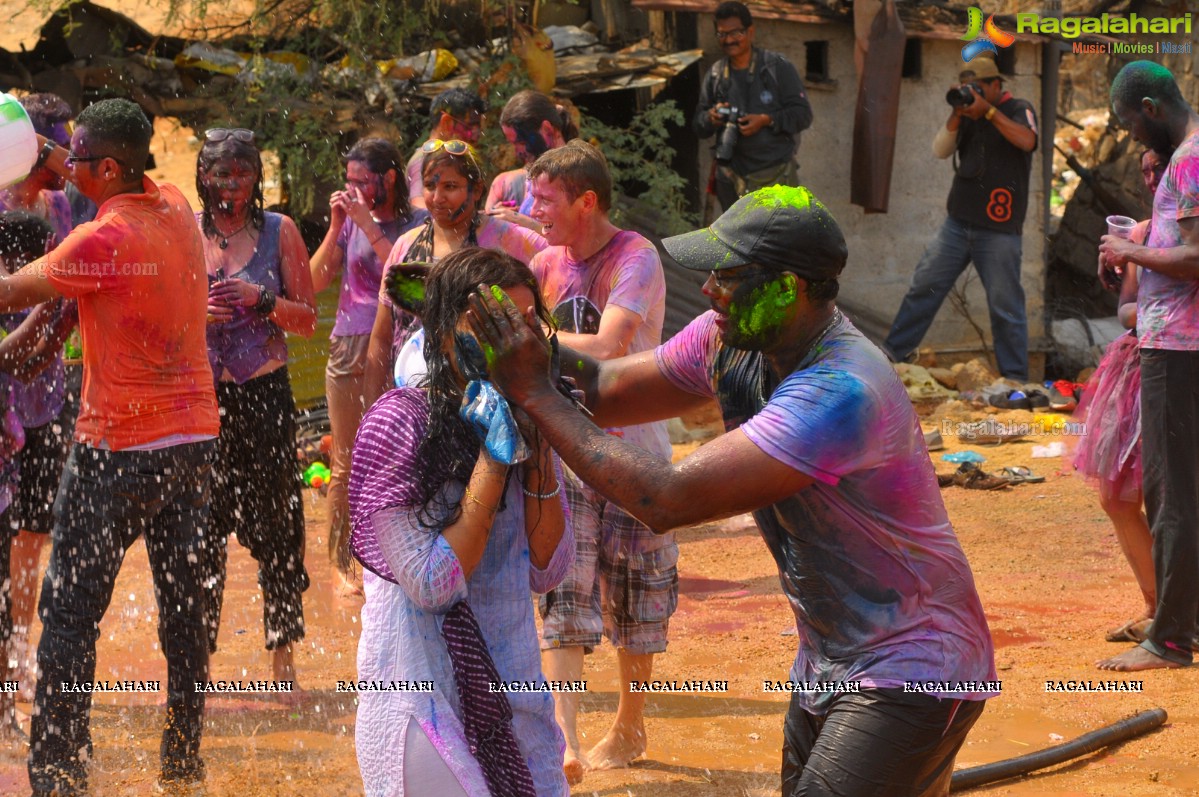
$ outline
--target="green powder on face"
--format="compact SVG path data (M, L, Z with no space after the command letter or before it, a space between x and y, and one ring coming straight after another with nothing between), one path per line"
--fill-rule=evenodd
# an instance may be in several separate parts
M744 339L759 339L764 335L778 329L784 322L787 308L793 304L796 298L794 286L788 284L785 278L781 277L752 290L745 302L735 302L730 304L729 315L736 325L737 332Z

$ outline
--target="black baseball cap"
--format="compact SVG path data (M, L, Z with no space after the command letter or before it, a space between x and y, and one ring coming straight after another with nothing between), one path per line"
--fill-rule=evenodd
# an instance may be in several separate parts
M734 268L753 263L782 271L790 271L806 279L819 280L836 278L844 268L848 254L843 234L831 213L806 187L771 186L748 194L737 201L708 228L664 239L663 246L670 255L684 267L695 270L706 271Z

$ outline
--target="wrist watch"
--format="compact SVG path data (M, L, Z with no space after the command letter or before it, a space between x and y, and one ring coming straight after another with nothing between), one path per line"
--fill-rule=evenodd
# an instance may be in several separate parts
M47 140L40 149L33 168L38 168L44 165L51 153L57 148L57 144L51 140Z
M997 112L997 107L993 106L985 113L984 117L987 121L991 121Z

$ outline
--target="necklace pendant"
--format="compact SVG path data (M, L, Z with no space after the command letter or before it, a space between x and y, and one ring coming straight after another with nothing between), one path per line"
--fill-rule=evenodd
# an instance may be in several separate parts
M223 237L220 241L218 245L221 250L227 249L228 245L228 238Z

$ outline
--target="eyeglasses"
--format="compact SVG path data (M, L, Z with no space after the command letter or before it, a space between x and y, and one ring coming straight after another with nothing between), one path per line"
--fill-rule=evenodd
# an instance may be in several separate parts
M726 31L717 31L716 34L717 41L734 40L739 40L745 36L747 32L747 28L740 28Z
M715 287L719 289L725 289L761 274L764 269L757 267L747 267L731 269L717 269L709 271Z
M443 140L437 139L430 139L421 146L421 152L427 155L443 149L449 154L457 156L468 154L471 149L470 144L462 140L458 139Z
M67 168L72 168L75 164L100 161L107 159L111 159L115 161L123 167L126 165L122 160L113 156L98 155L94 156L79 156L69 153L65 159L64 163Z
M206 142L218 143L226 140L230 138L243 143L253 143L255 139L255 135L253 131L245 128L209 128L204 134Z

